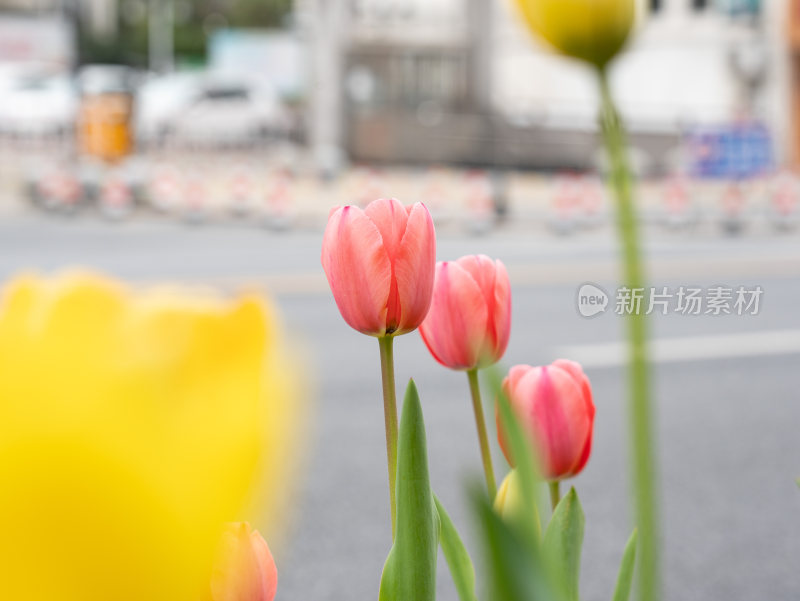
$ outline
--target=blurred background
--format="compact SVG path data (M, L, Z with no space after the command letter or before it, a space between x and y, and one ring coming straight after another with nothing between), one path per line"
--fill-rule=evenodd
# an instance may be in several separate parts
M589 70L535 45L506 1L440 0L433 2L274 0L2 0L0 22L0 142L5 197L62 213L95 208L104 216L118 219L153 210L193 221L239 215L275 227L319 221L333 202L364 202L384 194L424 200L443 217L456 215L474 229L488 228L512 206L516 217L548 218L556 229L569 229L607 209L598 178L606 162L597 145L596 92ZM701 218L721 220L730 230L764 218L777 228L792 226L797 219L795 168L797 144L799 8L787 0L763 3L752 0L649 0L641 3L641 24L628 53L614 67L613 84L630 130L636 167L645 184L642 200L667 225L690 226Z
M322 230L331 206L388 196L427 203L437 224L440 260L480 251L506 262L514 289L514 326L506 363L546 364L560 355L585 362L598 406L595 453L576 483L588 518L582 588L585 601L611 598L615 570L632 522L628 501L621 321L611 310L588 321L576 309L577 289L588 280L613 293L619 281L611 199L604 183L606 163L598 138L596 85L591 71L533 41L507 0L0 0L0 278L29 268L47 271L83 264L135 282L203 282L230 290L257 287L275 296L293 335L305 342L318 393L308 469L286 539L277 549L280 599L346 600L373 598L389 541L377 344L351 331L339 317L319 263ZM640 22L627 51L612 67L612 84L629 129L652 286L762 287L758 315L654 315L661 487L668 600L800 599L800 494L793 481L800 473L796 372L800 353L800 178L800 1L791 0L650 0L640 3ZM479 460L465 378L436 366L415 333L397 341L398 384L415 376L427 419L433 486L470 540L475 531L463 497L465 481L478 474ZM443 601L457 598L445 570L438 580Z

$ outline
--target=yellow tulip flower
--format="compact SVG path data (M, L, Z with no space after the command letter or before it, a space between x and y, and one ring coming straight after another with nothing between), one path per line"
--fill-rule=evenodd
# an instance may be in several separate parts
M67 274L51 280L25 275L7 285L0 307L0 599L22 601L195 601L207 593L212 562L226 522L252 517L259 485L268 492L257 506L276 518L299 418L276 322L266 305L255 296L229 301L172 290L133 293L118 282L87 274Z
M516 0L530 29L548 41L555 49L564 54L590 63L602 69L623 47L634 24L635 12L635 0Z
M502 482L496 494L494 502L494 508L495 512L507 521L513 521L518 518L521 512L526 511L531 511L536 515L535 523L537 527L537 533L541 535L541 528L538 510L536 507L528 508L524 507L522 491L520 489L520 480L516 469L512 469L506 476Z

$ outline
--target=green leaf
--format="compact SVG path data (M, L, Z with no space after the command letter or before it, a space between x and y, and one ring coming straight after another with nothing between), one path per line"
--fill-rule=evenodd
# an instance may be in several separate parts
M475 590L475 573L472 561L452 521L438 498L434 494L434 498L441 525L441 531L440 542L444 555L449 567L452 578L461 601L477 601Z
M581 551L584 533L585 518L575 489L571 488L568 494L563 497L557 505L545 532L543 542L544 551L557 579L562 585L568 601L578 601Z
M434 504L429 478L425 430L421 406L416 386L411 379L406 391L399 429L398 456L396 487L397 518L395 540L384 567L380 586L379 601L435 601L436 585L436 569L440 529L439 515Z
M485 490L480 486L476 486L471 496L483 531L485 554L484 560L488 573L492 601L565 601L558 587L554 586L537 544L533 543L517 529L496 514L486 497Z
M629 539L624 550L617 579L617 581L613 597L613 601L628 601L632 585L635 564L637 537L637 531L634 530Z
M519 512L516 520L524 533L532 541L538 541L541 530L536 489L541 479L538 472L534 449L530 439L525 433L511 407L509 400L502 389L502 380L497 369L488 371L490 385L495 395L500 419L506 436L510 446L516 469L518 473L522 506L527 510Z

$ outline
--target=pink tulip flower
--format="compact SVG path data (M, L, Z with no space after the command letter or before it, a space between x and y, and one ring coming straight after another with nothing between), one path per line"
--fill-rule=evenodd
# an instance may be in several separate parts
M406 208L396 199L380 199L372 202L363 210L354 206L337 207L332 211L324 235L322 249L322 264L341 315L350 326L362 333L378 337L408 333L419 327L428 312L432 294L435 260L435 233L432 219L426 207L420 202Z
M548 366L534 367L527 365L513 366L503 383L503 389L523 427L533 439L543 477L552 482L577 475L585 466L590 456L595 412L590 382L577 362L560 359ZM513 465L510 449L505 437L498 412L497 419L498 435L501 447L509 463Z
M430 310L420 329L422 337L433 357L444 366L458 370L468 370L485 367L496 363L504 354L509 341L511 317L511 299L509 277L502 261L495 261L484 255L472 255L463 257L454 262L439 262L436 267L433 298Z
M211 583L211 597L213 601L273 601L277 587L277 570L268 545L257 531L251 529L247 523L231 523L224 532L219 556L214 568Z

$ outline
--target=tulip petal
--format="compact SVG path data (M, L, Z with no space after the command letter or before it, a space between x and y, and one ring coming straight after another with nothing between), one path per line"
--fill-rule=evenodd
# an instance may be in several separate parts
M528 424L528 428L534 435L539 453L544 476L548 479L558 479L571 475L578 462L591 428L591 423L585 409L582 392L569 373L557 367L549 366L535 368L529 371L517 385L517 395L511 399L515 409Z
M324 234L322 249L322 264L341 315L351 327L365 334L380 336L386 332L387 303L391 284L391 264L378 228L368 216L358 207L346 206L334 212L329 221Z
M379 230L390 261L394 261L397 255L403 237L406 231L408 219L408 213L405 208L397 199L392 198L374 200L365 207L364 212Z
M509 371L509 373L503 384L506 394L509 398L518 396L517 388L520 382L531 370L535 369L534 367L526 364L513 366Z
M512 304L510 282L505 265L497 259L493 303L493 309L490 313L493 320L493 351L492 356L495 362L502 358L507 348L510 336Z
M470 369L476 367L485 334L485 327L488 311L484 296L472 276L457 263L443 262L436 266L436 279L430 313L420 328L423 338L437 361L452 369Z
M470 255L459 258L456 263L468 272L473 278L484 295L486 300L487 306L491 310L494 304L493 293L496 274L495 263L492 259L485 255Z
M593 399L590 382L580 366L577 362L565 359L557 359L552 365L567 371L581 388L583 396L590 422L590 430L583 450L579 457L575 466L572 471L573 475L579 473L585 466L591 453L593 434L593 424L596 410Z
M460 266L466 270L473 278L484 296L487 308L487 320L485 324L486 331L485 342L493 347L496 338L494 314L495 309L494 292L496 275L495 264L487 255L469 255L460 258L455 262ZM483 349L483 353L489 353L491 349Z
M507 376L502 383L502 391L512 404L514 406L512 399L516 398L520 395L517 390L519 383L530 370L534 369L531 365L513 365ZM502 422L498 404L496 402L495 411L496 427L499 445L506 459L510 466L515 467L515 462L509 445L502 427Z
M380 232L383 241L383 245L392 266L392 272L390 289L387 301L387 314L385 322L388 331L395 331L400 323L403 306L400 301L397 283L394 273L395 267L395 261L406 230L408 219L408 213L405 207L397 200L393 199L378 199L368 204L364 211Z
M535 442L538 460L544 477L549 480L558 480L576 475L583 469L591 452L594 411L589 383L579 364L565 360L560 360L547 367L513 366L503 383L503 390L508 397L514 410ZM498 438L503 452L511 464L511 458L502 427L498 418Z
M510 325L511 303L510 285L507 272L502 262L493 260L485 255L471 255L460 258L457 263L462 267L473 277L484 295L488 309L485 344L478 367L486 367L497 362L503 355L507 347L510 334Z
M582 471L588 461L591 453L593 438L593 425L590 424L589 431L584 447L575 465L571 470L571 475L576 475Z
M548 458L547 465L551 477L564 477L573 475L591 432L592 424L587 413L582 391L569 373L560 368L552 366L543 367L539 386L541 401L535 405L533 412L538 426L541 439L546 442Z
M229 524L223 534L219 553L212 574L210 589L212 601L273 601L277 586L277 572L273 558L268 546L257 530L252 530L246 522Z
M251 539L252 545L261 574L261 591L263 596L258 599L258 601L272 601L276 595L278 580L277 568L270 550L266 542L257 530L251 531Z
M574 465L569 452L571 448L572 438L565 410L560 399L561 378L554 382L547 367L542 367L529 373L525 380L528 388L534 391L536 401L528 407L527 416L536 438L544 469L545 477L555 477L568 471Z
M558 359L551 364L568 372L580 387L582 391L587 408L590 412L590 417L594 418L595 410L590 383L582 368L579 363L566 359Z
M396 281L399 304L402 309L397 329L398 334L406 333L418 328L425 318L431 305L434 282L436 247L435 231L433 221L426 207L420 203L416 203L409 209L406 229L394 259L394 276Z
M220 554L213 571L211 581L211 593L213 601L243 601L258 600L260 579L257 560L250 543L249 528L246 523L238 523L230 526L223 535Z

